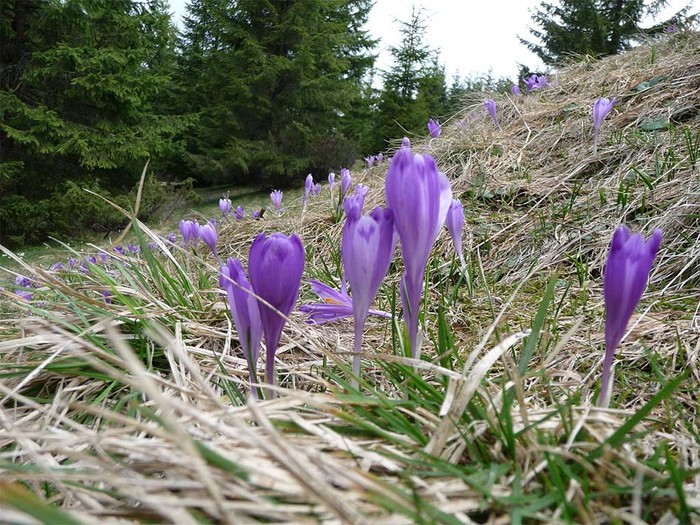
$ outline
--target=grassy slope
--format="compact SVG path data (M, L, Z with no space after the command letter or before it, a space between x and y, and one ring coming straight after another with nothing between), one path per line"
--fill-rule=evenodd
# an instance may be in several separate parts
M31 516L45 523L73 522L278 523L494 523L571 522L666 523L698 521L700 504L700 433L697 415L698 400L700 181L697 159L700 154L700 36L681 34L600 62L581 62L559 72L551 88L520 101L497 97L502 132L496 131L477 99L445 127L439 140L414 144L414 150L433 153L466 207L468 269L458 272L447 234L442 235L431 260L424 314L426 339L420 366L400 357L401 321L371 320L366 336L361 391L349 388L346 352L353 346L350 321L310 328L294 313L277 358L282 394L278 400L246 404L245 364L216 286L216 264L206 253L124 259L107 270L57 276L26 267L43 284L42 303L7 305L18 317L0 328L0 459L2 512L19 520ZM602 269L612 231L622 221L635 230L664 229L664 240L647 292L618 353L611 410L594 408L603 345ZM295 205L283 218L229 225L222 229L219 248L224 255L244 256L258 231L299 231L307 250L307 277L337 282L340 225L332 223L326 192L303 213ZM602 95L619 98L602 128L599 155L592 156L591 105ZM352 174L370 187L368 207L383 200L383 167ZM381 309L395 309L399 258L377 300ZM677 120L659 131L642 131L674 113ZM114 302L105 306L99 291L110 290ZM661 79L647 89L635 88L650 79Z

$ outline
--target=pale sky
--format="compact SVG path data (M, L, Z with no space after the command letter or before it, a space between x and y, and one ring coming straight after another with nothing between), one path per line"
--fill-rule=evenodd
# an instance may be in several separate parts
M540 59L519 42L518 36L530 39L528 28L532 23L530 11L540 4L542 0L414 0L376 0L369 16L368 28L373 38L381 39L375 51L380 54L375 64L378 69L387 69L391 64L391 57L387 51L388 46L400 44L399 24L396 20L409 21L412 5L423 7L427 23L425 43L440 52L440 63L446 67L448 83L456 72L463 76L477 76L491 71L494 77L508 77L515 80L519 63L524 64L534 70L543 69ZM660 15L659 20L668 18L686 5L694 5L694 0L670 0L669 5ZM186 0L169 0L177 20L185 13ZM649 25L654 22L644 22Z

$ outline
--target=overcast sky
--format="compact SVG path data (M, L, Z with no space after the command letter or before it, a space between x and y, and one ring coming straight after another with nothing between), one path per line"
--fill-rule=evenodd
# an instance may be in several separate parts
M423 7L427 22L426 44L440 52L440 61L446 68L449 80L456 72L463 76L476 76L491 71L494 77L508 77L515 80L519 64L524 64L535 70L543 67L538 57L526 49L518 40L518 36L528 39L530 35L528 29L531 24L531 10L539 4L542 0L415 0L416 6ZM411 14L412 0L376 0L369 16L368 28L372 36L381 40L378 45L379 57L375 65L380 69L387 69L391 64L391 58L387 51L388 46L400 44L399 24L396 20L409 21ZM685 5L694 4L693 0L671 0L668 7L661 14L660 19L669 18ZM177 20L184 14L187 0L169 0Z

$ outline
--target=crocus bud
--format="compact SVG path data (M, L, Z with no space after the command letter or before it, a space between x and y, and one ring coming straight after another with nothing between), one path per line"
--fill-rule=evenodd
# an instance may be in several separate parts
M458 199L454 199L448 210L446 222L452 241L459 258L461 267L465 267L465 262L462 249L462 234L464 222L464 216L462 204Z
M621 225L614 232L612 241L604 272L604 295L606 315L605 324L605 355L602 370L602 380L598 405L607 407L610 399L610 375L614 352L622 339L628 323L645 290L649 274L662 240L662 231L657 228L646 242L641 233L631 234L627 226Z
M216 247L217 243L217 233L214 225L209 222L203 226L199 227L199 236L202 240L211 250L214 255L217 256L217 251Z
M355 336L353 364L353 373L357 376L360 370L360 354L364 326L372 302L388 270L398 240L394 234L393 215L390 209L383 210L378 206L371 215L358 217L356 213L348 213L343 233L341 250L344 270L352 291L352 301L355 326Z
M275 355L286 320L296 303L304 267L304 250L300 238L294 234L289 237L280 233L274 233L268 239L263 232L252 243L249 255L249 269L250 281L254 291L266 304L260 302L260 316L266 343L266 377L268 384L275 385L274 363Z
M270 195L271 200L275 209L275 215L279 215L281 211L281 205L283 197L283 192L279 190L273 190Z
M616 99L600 98L594 103L593 110L594 134L594 156L597 152L598 138L599 129L606 116L608 115L615 103Z
M334 187L335 181L335 174L334 172L330 172L328 176L329 188L332 193Z
M429 132L430 137L436 139L438 138L441 132L441 127L439 123L435 120L431 118L429 120L427 125Z
M484 106L490 115L496 126L500 131L501 129L500 124L498 123L496 111L496 102L492 99L488 99L484 102Z
M341 170L341 198L346 195L352 183L352 178L350 172L346 167Z
M219 208L222 214L223 215L227 215L231 212L232 206L231 202L228 198L223 198L219 200Z
M434 159L428 155L413 154L409 148L400 148L392 159L386 176L385 187L387 204L393 213L395 227L401 241L401 250L404 261L405 271L401 284L401 295L404 314L407 324L412 357L419 356L418 331L418 315L423 286L425 270L430 252L437 237L446 219L447 213L452 201L452 194L449 182L445 174L439 172Z
M244 210L242 206L240 205L238 205L235 212L235 217L238 222L244 218Z

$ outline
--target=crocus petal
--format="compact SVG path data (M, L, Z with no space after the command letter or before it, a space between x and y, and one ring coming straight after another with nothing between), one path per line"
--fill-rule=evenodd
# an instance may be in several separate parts
M217 233L215 227L209 222L203 226L199 227L199 236L203 241L211 250L216 257L217 251L216 247L217 243Z
M429 132L430 137L436 139L440 136L441 131L441 127L439 123L435 120L431 118L428 122L427 125Z

